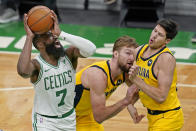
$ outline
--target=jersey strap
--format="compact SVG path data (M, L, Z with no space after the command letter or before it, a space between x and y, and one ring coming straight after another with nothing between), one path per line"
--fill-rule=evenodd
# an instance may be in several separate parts
M74 107L76 107L80 100L82 96L83 91L84 89L88 91L90 91L90 89L89 88L85 88L82 84L77 85L75 86L75 90L76 94L74 100Z

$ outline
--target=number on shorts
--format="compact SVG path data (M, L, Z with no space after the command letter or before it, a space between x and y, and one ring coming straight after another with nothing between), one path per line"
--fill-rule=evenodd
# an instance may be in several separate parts
M61 93L62 95L63 93L60 103L58 105L58 107L64 105L65 103L64 104L64 99L66 95L67 91L66 87L65 89L61 90L56 92L56 96L59 97Z

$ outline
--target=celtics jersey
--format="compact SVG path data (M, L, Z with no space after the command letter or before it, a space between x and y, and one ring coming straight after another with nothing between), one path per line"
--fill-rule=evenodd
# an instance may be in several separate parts
M73 67L72 68L72 64L67 56L61 57L59 58L57 66L54 66L48 63L39 55L35 58L40 64L40 68L41 67L39 74L38 79L34 84L33 82L35 92L34 101L34 112L44 115L52 116L61 115L73 109L74 104L75 90L75 71Z
M139 70L137 75L145 81L145 83L151 86L153 87L151 88L158 88L158 83L157 76L154 74L153 69L154 66L159 56L163 53L169 53L172 55L171 51L165 46L156 53L153 55L147 58L142 58L143 54L147 49L149 47L147 43L146 45L142 46L138 53L136 57L136 63L139 67ZM176 67L173 74L173 80L167 97L165 101L162 103L161 104L157 102L150 97L142 91L139 92L140 99L144 106L152 110L168 110L173 109L180 106L180 104L179 100L177 96L177 87L176 89L177 76ZM165 64L167 64L166 62Z
M81 76L84 71L88 68L98 68L98 69L103 71L103 73L105 73L107 77L107 87L105 89L105 93L106 99L108 99L110 95L114 92L119 85L125 81L125 78L123 73L117 77L118 78L114 81L112 80L111 75L111 71L109 63L109 61L99 61L101 62L97 62L91 65L86 67L76 74L76 96L75 100L76 112L76 117L90 114L92 111L90 97L90 89L83 86L81 80Z

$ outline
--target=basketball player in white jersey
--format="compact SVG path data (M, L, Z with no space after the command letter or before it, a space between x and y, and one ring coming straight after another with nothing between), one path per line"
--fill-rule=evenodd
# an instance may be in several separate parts
M32 115L32 125L34 131L75 131L76 127L75 112L73 104L74 104L75 90L75 70L77 66L77 57L87 57L92 55L96 51L96 46L90 41L86 39L66 33L60 30L58 23L56 14L52 11L53 16L52 17L54 21L54 28L50 31L46 33L41 35L37 35L32 32L27 24L27 20L28 18L26 14L24 16L24 25L26 32L26 39L25 44L21 53L18 61L17 68L18 74L24 78L30 78L32 84L33 84L35 91L34 101L34 105ZM72 44L70 47L64 50L64 49L58 39L58 37ZM36 49L40 52L38 56L34 59L31 59L32 43Z

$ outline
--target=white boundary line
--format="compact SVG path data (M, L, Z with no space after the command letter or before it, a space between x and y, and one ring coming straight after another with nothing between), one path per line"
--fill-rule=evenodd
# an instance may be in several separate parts
M34 88L35 87L15 87L11 88L0 88L0 91L10 91L23 90L30 90ZM186 84L177 84L177 87L189 87L196 88L196 85Z
M177 87L191 87L196 88L196 85L188 84L177 84Z
M9 91L22 90L30 90L34 88L32 87L15 87L11 88L0 88L0 91Z
M22 52L14 52L4 51L0 51L1 54L13 54L18 55ZM37 53L31 53L34 54L39 54Z
M196 63L188 63L180 62L176 62L177 64L190 65L194 65L195 67Z

